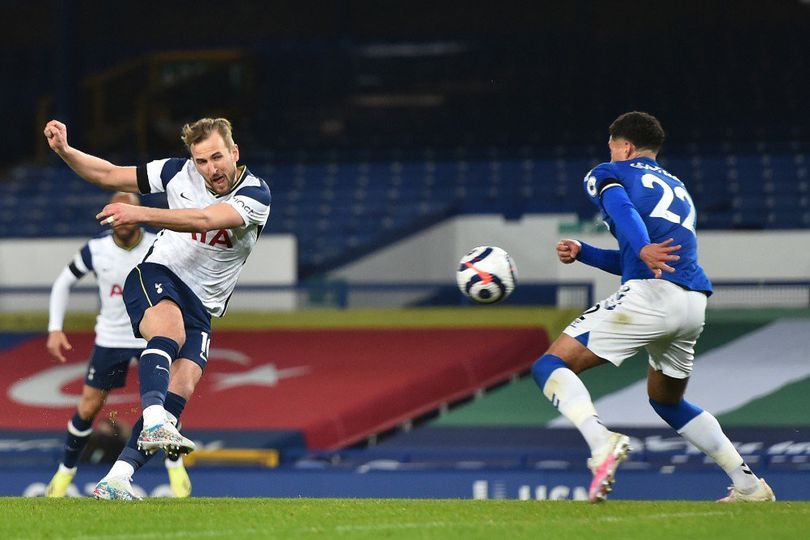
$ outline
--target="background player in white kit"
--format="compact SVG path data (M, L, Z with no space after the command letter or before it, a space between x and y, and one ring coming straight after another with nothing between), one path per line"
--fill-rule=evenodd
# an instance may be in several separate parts
M644 347L649 354L647 385L649 403L658 415L693 445L708 455L729 475L733 485L724 501L774 501L773 490L750 470L713 415L683 398L693 366L694 346L703 328L707 298L713 292L711 283L699 264L695 228L697 212L685 186L679 179L658 165L656 158L666 136L658 120L650 114L634 111L619 116L609 127L610 162L598 165L584 177L585 194L601 210L603 219L619 242L619 250L605 250L571 239L560 240L556 249L560 261L567 264L578 261L621 276L622 284L617 293L595 305L571 323L532 368L534 378L545 396L582 433L592 452L588 464L594 476L589 491L590 502L603 501L611 490L616 470L630 449L628 436L609 431L599 419L588 392L577 373L609 362L617 366Z
M146 344L145 340L135 337L123 302L123 290L124 280L130 271L144 256L156 236L135 225L117 228L111 233L89 240L62 271L53 284L50 297L47 350L59 362L66 362L65 354L73 348L62 328L71 288L89 272L95 273L101 306L95 328L95 343L76 413L68 423L65 445L59 466L47 488L47 497L63 497L76 474L78 460L91 435L93 422L103 407L110 391L125 385L130 362L138 359ZM180 456L166 461L172 490L176 497L188 497L192 488ZM109 201L139 205L139 199L136 194L118 192Z
M130 485L131 475L147 461L149 453L161 448L170 453L185 453L194 450L194 443L181 435L173 424L184 408L205 368L211 335L210 317L223 315L241 269L267 221L270 209L270 191L266 183L238 164L239 149L233 140L230 121L204 118L183 127L182 138L192 158L160 159L138 167L121 167L68 146L66 125L54 120L45 125L44 133L51 148L83 179L107 189L143 193L166 192L169 209L149 208L118 203L108 204L97 216L101 223L117 227L141 223L163 228L142 262L128 276L124 289L124 298L135 335L148 339L139 367L142 414L142 423L136 425L129 443L108 474L96 485L95 497L107 499L136 499Z

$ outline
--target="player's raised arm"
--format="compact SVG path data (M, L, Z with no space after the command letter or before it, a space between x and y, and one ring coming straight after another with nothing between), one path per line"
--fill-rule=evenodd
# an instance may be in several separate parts
M72 169L81 177L87 181L106 189L138 193L138 187L135 166L117 166L103 159L82 152L70 146L67 139L67 128L65 124L52 119L44 128L44 134L51 149Z
M212 230L235 228L244 225L243 217L231 204L219 203L200 209L166 209L145 207L119 203L112 203L105 206L96 217L102 225L118 226L136 224L144 224L180 232L206 232Z

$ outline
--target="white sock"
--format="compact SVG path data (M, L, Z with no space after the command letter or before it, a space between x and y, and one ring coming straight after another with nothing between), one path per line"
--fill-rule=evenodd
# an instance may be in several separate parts
M582 434L593 454L608 442L610 431L600 422L589 393L579 377L572 370L565 368L558 368L553 371L547 380L543 390L544 394L560 412L564 416L569 419Z
M704 410L680 429L678 433L688 441L711 458L728 474L736 488L744 492L750 492L757 488L758 478L748 467L732 443L723 432L720 425L714 416Z
M143 411L144 428L148 428L165 423L167 418L165 409L160 405L153 405L145 408Z
M110 470L107 474L103 479L106 479L112 477L122 477L131 478L134 474L135 471L133 466L131 464L124 461L118 460L114 464Z
M60 472L71 474L75 476L77 469L75 466L71 468L65 466L64 464L60 463L58 469L59 473Z

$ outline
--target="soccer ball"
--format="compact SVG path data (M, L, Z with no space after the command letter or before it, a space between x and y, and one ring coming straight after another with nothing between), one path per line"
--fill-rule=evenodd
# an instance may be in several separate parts
M480 246L473 249L461 258L456 275L458 287L462 293L475 302L483 304L489 304L501 301L508 297L513 291L516 285L516 267L510 255L504 250L498 247L490 246Z

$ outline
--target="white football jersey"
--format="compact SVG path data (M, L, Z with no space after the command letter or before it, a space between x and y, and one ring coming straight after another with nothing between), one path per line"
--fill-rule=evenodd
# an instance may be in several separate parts
M165 192L170 209L204 208L217 203L229 204L243 217L243 225L235 228L201 233L177 232L165 229L161 231L144 261L164 265L177 275L196 295L212 316L221 317L224 313L243 266L269 217L271 197L269 188L263 180L251 174L244 165L237 169L237 181L229 193L219 196L209 190L191 159L169 158L150 162L138 169L138 184L142 194Z
M127 276L134 266L141 262L155 238L154 234L144 231L141 241L131 249L124 249L116 244L111 233L90 240L75 256L69 268L77 279L90 271L94 271L97 281L101 309L96 319L95 331L96 337L95 343L99 346L113 348L142 348L146 346L146 341L135 337L123 299L123 288Z

